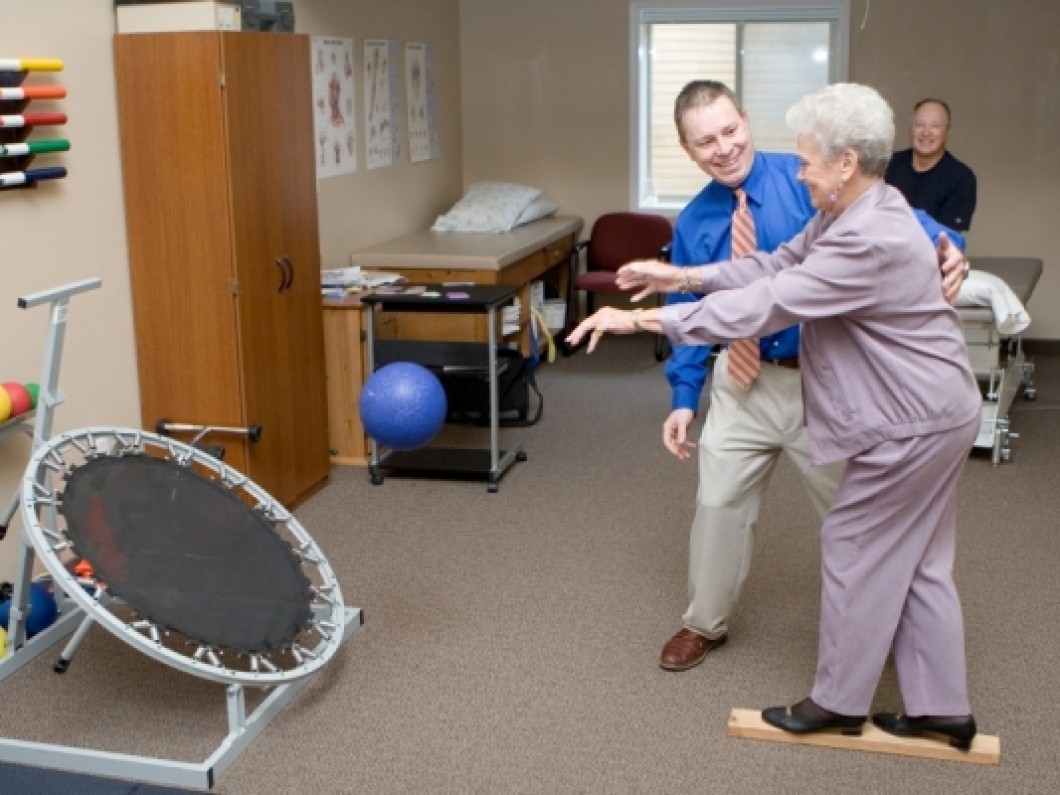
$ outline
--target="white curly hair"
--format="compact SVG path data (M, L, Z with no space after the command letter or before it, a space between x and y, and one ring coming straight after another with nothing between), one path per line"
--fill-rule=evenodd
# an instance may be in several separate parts
M825 159L832 163L848 148L857 154L860 171L867 175L881 178L884 174L892 153L895 134L894 114L890 106L874 88L852 83L838 83L826 86L804 97L789 109L786 115L786 123L797 135L806 135L815 141Z

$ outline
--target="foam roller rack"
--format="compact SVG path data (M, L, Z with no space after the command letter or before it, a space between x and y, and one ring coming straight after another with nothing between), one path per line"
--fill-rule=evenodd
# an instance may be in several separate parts
M39 155L52 155L70 150L69 139L56 136L30 139L37 128L49 130L67 123L67 114L52 108L50 104L67 97L65 86L46 83L22 85L30 75L46 75L63 70L63 60L46 58L13 59L0 58L0 189L36 187L40 182L65 178L67 174L66 166L52 164L29 167ZM50 103L45 109L29 108L33 102Z

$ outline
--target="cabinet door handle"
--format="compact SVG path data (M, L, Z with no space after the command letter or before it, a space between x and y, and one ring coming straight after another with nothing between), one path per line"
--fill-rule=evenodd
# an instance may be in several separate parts
M274 260L281 273L281 280L278 288L278 292L283 292L288 289L293 285L294 277L294 267L292 262L286 254Z
M285 289L287 284L287 270L282 258L276 258L275 263L279 269L281 277L278 292L282 293Z
M288 289L293 285L294 279L294 267L293 263L287 255L283 255L282 258L287 267L288 278L284 289Z

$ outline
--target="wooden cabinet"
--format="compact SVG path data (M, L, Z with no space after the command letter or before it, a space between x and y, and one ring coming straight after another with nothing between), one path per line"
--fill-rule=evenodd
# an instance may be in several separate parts
M158 420L216 426L263 426L259 443L237 436L210 438L226 447L226 461L244 472L284 504L296 504L327 479L329 466L309 45L304 35L209 31L115 36L115 55L124 188L143 426L151 430Z

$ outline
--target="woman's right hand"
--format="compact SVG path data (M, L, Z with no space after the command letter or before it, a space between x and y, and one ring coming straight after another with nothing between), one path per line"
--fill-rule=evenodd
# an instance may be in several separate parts
M674 292L682 288L685 282L684 269L656 260L632 261L617 270L617 286L623 290L639 290L630 299L635 302L654 293Z

